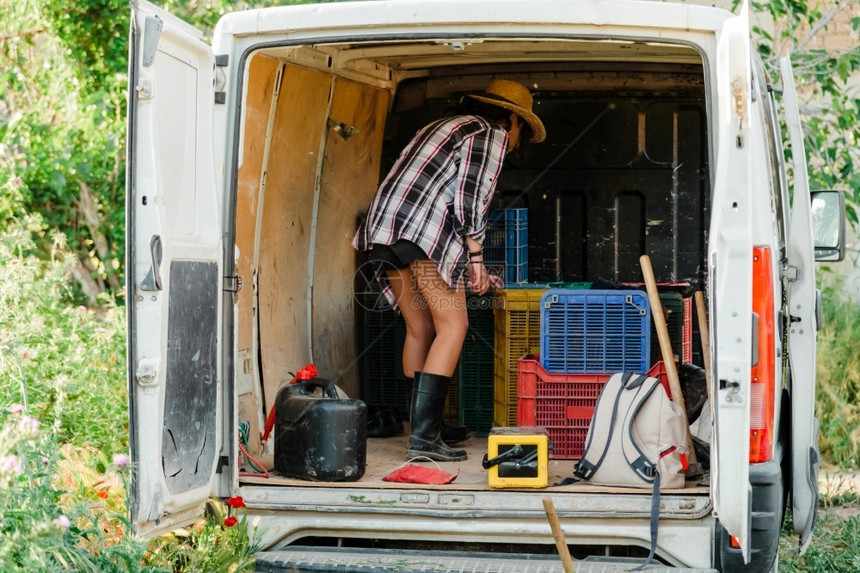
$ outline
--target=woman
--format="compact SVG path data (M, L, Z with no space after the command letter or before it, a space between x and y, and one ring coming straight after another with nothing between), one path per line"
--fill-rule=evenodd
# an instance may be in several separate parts
M378 190L352 244L357 250L366 251L376 267L388 298L402 314L407 327L403 353L403 368L407 379L414 376L411 406L411 431L407 448L408 457L424 456L440 461L466 460L466 451L450 449L445 442L454 443L468 439L468 430L444 426L441 420L450 379L455 369L468 327L464 274L472 291L482 295L492 286L501 286L500 280L490 276L484 266L482 248L488 211L505 155L518 147L521 141L541 142L545 137L544 126L532 110L532 96L524 85L508 80L493 80L483 94L469 94L462 99L464 114L435 121L419 131L409 143Z

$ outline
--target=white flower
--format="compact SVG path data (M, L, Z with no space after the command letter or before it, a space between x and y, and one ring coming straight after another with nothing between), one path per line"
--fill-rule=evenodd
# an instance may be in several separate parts
M19 459L13 455L8 455L0 458L0 474L5 474L18 475L22 473L22 467Z
M61 515L54 520L55 524L60 527L63 532L67 531L71 525L71 523L68 517L64 515Z
M20 430L26 434L37 434L39 431L40 424L38 420L32 417L24 415L19 424Z
M113 464L120 468L126 467L129 464L130 460L129 456L123 453L116 453L113 457Z
M11 405L9 409L11 413L19 413L23 411L24 409L24 405L19 403L16 403Z

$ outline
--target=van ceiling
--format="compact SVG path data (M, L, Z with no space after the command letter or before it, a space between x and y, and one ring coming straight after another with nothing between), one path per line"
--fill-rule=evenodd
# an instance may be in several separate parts
M683 63L700 62L701 58L694 50L685 46L622 41L506 39L502 40L467 39L442 39L421 42L356 44L345 46L318 46L323 52L331 49L337 62L343 66L354 60L369 60L401 71L433 68L443 66L485 64L489 61L510 63L525 62L614 61L638 61Z
M501 73L514 71L549 72L571 71L575 69L591 68L599 62L604 70L607 63L668 64L683 64L696 66L701 74L702 57L693 47L677 44L614 40L507 38L438 38L406 41L397 40L334 44L321 44L267 49L263 52L272 57L288 60L301 65L349 76L364 75L384 83L401 81L408 78L451 74L452 70L459 69L463 75Z

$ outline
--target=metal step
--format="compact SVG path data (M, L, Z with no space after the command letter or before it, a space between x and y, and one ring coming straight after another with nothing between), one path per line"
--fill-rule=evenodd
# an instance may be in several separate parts
M412 573L564 573L560 559L553 555L510 554L434 551L413 551L357 548L292 547L282 550L256 553L256 572L261 573L344 573L348 572L361 573ZM644 560L623 558L601 558L575 561L576 573L616 573L632 570ZM675 568L653 563L642 570L649 572L686 573L720 573L714 569Z

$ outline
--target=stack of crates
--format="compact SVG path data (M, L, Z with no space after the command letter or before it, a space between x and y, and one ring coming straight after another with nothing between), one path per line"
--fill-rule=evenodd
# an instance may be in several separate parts
M522 284L528 282L528 210L521 208L512 208L508 209L497 209L491 213L488 221L484 244L484 256L485 266L490 274L501 277L505 284Z
M586 435L600 391L612 373L625 371L648 372L651 360L651 312L646 293L638 290L586 290L550 289L540 299L540 357L525 357L518 362L518 425L535 425L545 427L553 444L553 457L557 459L573 459L582 455Z
M443 414L444 422L453 425L464 425L472 430L476 436L487 436L493 425L493 369L494 333L491 295L468 294L466 300L470 325L461 353L460 360L451 382ZM402 353L406 332L404 319L393 310L359 304L360 324L359 356L363 400L371 406L396 406L405 420L408 416L411 395L406 385L402 362Z

